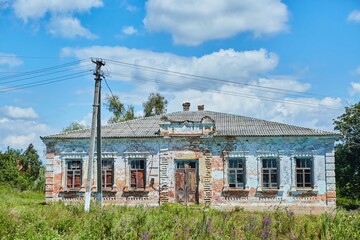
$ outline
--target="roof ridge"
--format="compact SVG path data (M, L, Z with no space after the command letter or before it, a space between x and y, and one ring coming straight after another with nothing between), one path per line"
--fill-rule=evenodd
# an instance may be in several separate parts
M172 120L179 122L186 121L197 121L206 116L207 116L215 120L216 130L213 136L245 136L249 137L254 136L336 136L339 134L337 133L325 130L321 130L290 124L255 118L231 113L225 113L205 110L203 111L180 111L162 114L146 117L143 116L138 118L113 124L103 125L104 132L103 137L115 138L140 137L159 137L158 132L160 128L159 124L162 116L165 116ZM65 138L69 139L74 138L89 138L89 128L87 129L77 130L66 133L60 133L43 137L45 138Z

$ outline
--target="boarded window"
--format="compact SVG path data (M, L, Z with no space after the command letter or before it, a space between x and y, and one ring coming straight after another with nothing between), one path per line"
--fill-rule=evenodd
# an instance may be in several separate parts
M296 161L296 186L299 188L311 188L312 186L312 162L310 158L297 158Z
M145 160L131 160L130 163L130 168L131 184L131 188L134 189L144 189L145 187Z
M266 189L274 189L278 188L278 176L277 159L273 158L268 158L270 159L262 159L262 180L263 188Z
M113 172L114 174L114 161L110 159L106 159L102 160L102 187L105 188L111 188L113 185L113 181L114 177Z
M244 169L244 159L229 159L228 162L228 177L229 187L232 188L244 188L245 184L244 183L244 176L245 178Z
M81 187L82 177L82 162L79 160L68 160L67 163L67 188L70 189L78 189Z

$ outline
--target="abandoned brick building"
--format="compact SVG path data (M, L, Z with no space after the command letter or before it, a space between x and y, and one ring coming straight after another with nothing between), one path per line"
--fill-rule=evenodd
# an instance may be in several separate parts
M198 111L190 111L190 103L184 103L182 111L157 116L141 118L102 127L102 180L104 203L158 205L167 202L179 202L185 204L199 203L221 208L238 206L257 209L275 206L285 206L289 208L309 207L316 209L332 209L335 205L334 143L337 137L335 133L267 121L241 116L204 110L204 106L198 106ZM46 146L46 198L48 202L61 200L67 202L82 200L85 192L90 135L90 130L81 130L41 137ZM96 193L96 164L94 164L93 192Z

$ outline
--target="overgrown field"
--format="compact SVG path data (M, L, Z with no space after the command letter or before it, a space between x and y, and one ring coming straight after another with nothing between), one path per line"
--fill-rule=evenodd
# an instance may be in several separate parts
M89 213L84 213L82 206L65 206L61 204L44 205L44 195L17 191L5 186L0 186L0 239L360 239L360 212L340 210L331 214L315 215L294 215L291 211L281 210L274 212L251 213L240 210L228 211L219 211L202 207L185 207L178 205L166 205L156 208L130 207L121 207L109 206L101 208L97 206L93 207Z

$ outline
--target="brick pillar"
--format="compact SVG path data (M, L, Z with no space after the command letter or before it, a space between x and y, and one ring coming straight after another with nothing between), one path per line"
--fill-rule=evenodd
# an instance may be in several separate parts
M45 182L45 200L48 204L48 202L52 202L54 197L54 160L55 156L53 153L49 153L47 154L46 155Z
M326 179L327 187L326 185L327 195L327 201L328 205L336 205L336 195L335 168L335 160L334 151L330 152L332 153L326 153L326 163L325 161L326 167Z
M212 158L210 153L206 153L205 162L205 174L203 178L204 180L204 197L205 203L210 205L211 204L212 194L212 185L211 168L211 164Z

